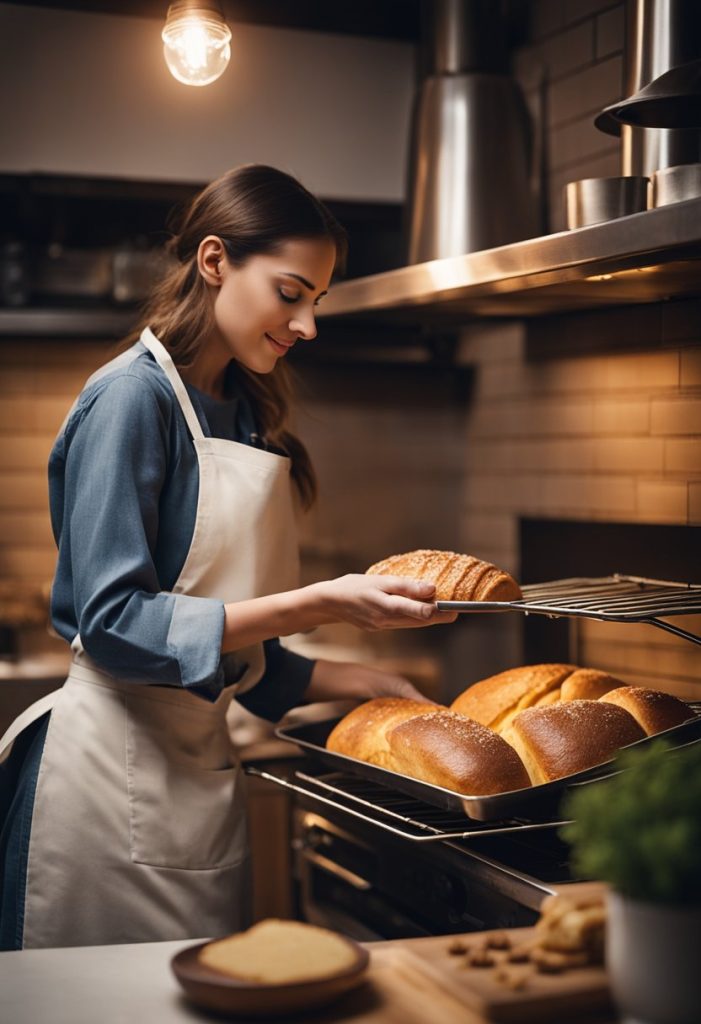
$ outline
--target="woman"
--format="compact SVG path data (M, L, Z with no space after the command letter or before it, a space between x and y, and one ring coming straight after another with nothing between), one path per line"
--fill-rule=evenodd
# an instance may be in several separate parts
M286 356L295 343L315 338L315 310L346 247L343 231L323 205L292 178L267 166L246 166L228 173L195 198L171 247L177 261L154 297L138 340L89 379L61 431L50 458L50 507L59 553L52 597L54 627L71 645L74 660L65 686L32 709L6 738L16 740L6 771L14 792L1 843L4 864L0 933L4 949L170 939L223 934L245 926L247 851L241 775L225 720L233 696L250 711L274 721L301 701L397 695L422 699L406 680L361 666L306 660L282 648L276 638L339 620L370 629L424 625L455 618L435 610L433 586L401 578L352 575L299 588L294 505L310 505L316 488L309 455L287 428Z

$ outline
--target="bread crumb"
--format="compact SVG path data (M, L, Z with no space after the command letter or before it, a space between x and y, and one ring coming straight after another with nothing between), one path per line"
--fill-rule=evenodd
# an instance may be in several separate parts
M486 942L486 948L498 950L509 950L511 947L511 941L506 932L501 931L497 931L488 936Z
M527 963L530 959L532 946L523 945L512 948L509 952L506 959L511 963Z
M454 940L448 947L448 953L454 956L463 955L469 952L469 947L465 943L460 940Z
M466 966L482 968L495 966L497 959L485 949L481 949L474 952L466 958Z
M566 965L561 955L557 953L550 953L543 950L534 950L531 956L532 961L535 965L536 969L539 973L553 974L562 973L565 969Z
M533 967L529 965L525 967L511 967L503 965L495 970L494 975L495 981L514 991L519 991L526 988L529 979L533 973Z

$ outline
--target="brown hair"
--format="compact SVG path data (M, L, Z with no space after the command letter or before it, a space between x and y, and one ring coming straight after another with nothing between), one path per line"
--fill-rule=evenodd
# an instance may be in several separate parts
M183 369L192 364L203 342L213 327L212 309L206 286L196 266L199 243L209 234L220 237L232 266L242 266L252 255L273 253L287 240L327 237L336 245L336 267L343 267L347 249L347 238L344 230L325 206L295 179L282 171L263 165L247 165L231 170L210 184L194 198L185 211L178 229L166 247L176 261L154 291L145 309L140 328L127 340L132 343L147 324L170 353L176 366ZM310 458L302 442L287 429L292 386L291 371L280 359L270 374L256 374L240 366L240 374L254 409L259 430L268 443L285 452L291 459L291 472L303 503L308 508L316 497L316 479Z

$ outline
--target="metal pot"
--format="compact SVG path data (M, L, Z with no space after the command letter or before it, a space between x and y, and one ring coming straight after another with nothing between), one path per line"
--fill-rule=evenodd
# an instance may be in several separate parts
M657 207L694 198L701 195L701 163L693 163L679 165L658 170L652 175L652 206Z
M646 210L648 205L649 178L641 176L625 176L617 177L584 179L568 183L565 187L565 194L568 228L573 229L615 219Z

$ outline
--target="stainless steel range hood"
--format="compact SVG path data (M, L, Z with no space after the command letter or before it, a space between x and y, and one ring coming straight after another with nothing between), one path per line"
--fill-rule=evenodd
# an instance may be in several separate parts
M701 198L697 198L581 229L544 236L470 254L431 261L333 285L318 314L325 320L338 317L420 323L460 323L474 317L527 317L571 310L659 301L663 299L701 295Z

